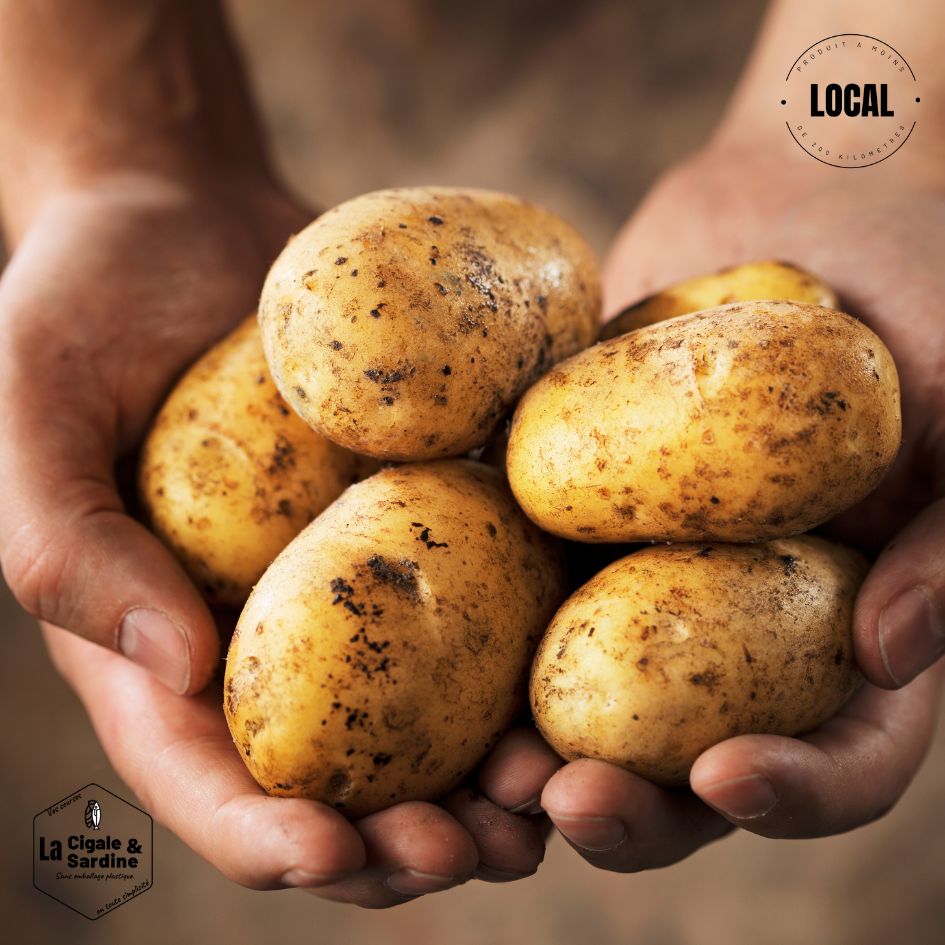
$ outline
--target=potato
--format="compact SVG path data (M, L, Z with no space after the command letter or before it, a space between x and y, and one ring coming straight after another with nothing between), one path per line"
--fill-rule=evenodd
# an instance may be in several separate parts
M813 305L774 301L732 304L665 321L601 343L557 366L526 393L513 416L506 465L516 499L533 521L552 533L583 541L694 540L749 541L798 534L824 522L871 493L895 458L901 435L899 385L893 358L877 336L852 316Z
M407 188L366 194L334 208L297 235L272 266L261 295L260 314L265 350L275 380L284 397L311 426L336 443L363 454L395 460L420 460L461 454L487 443L498 423L530 383L554 363L592 343L598 333L600 284L591 250L571 227L549 212L512 196L485 191L442 188Z
M146 439L139 468L140 495L154 531L165 541L212 604L240 608L268 564L302 528L356 480L377 470L376 462L352 454L318 435L288 409L268 374L256 320L252 316L203 357L186 374L167 399Z
M811 273L790 263L769 260L749 263L722 270L714 274L695 277L663 290L626 308L603 326L599 338L606 340L651 324L681 315L734 302L761 300L784 300L816 304L831 308L839 308L839 300L831 288Z
M358 817L407 799L437 799L467 776L520 711L526 711L527 673L537 642L566 591L556 544L537 530L516 507L502 477L492 468L465 459L389 468L350 488L283 551L258 583L243 612L228 652L225 681L225 713L236 745L257 782L272 795L312 797Z
M852 652L851 623L854 599L867 565L855 552L808 536L754 545L688 544L649 547L608 566L562 605L541 642L531 674L530 699L536 723L545 738L564 759L591 757L611 762L661 784L685 783L694 760L708 747L733 736L750 733L795 735L810 731L835 714L860 682Z

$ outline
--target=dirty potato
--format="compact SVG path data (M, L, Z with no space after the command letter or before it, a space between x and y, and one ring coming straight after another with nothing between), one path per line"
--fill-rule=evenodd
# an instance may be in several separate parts
M376 463L348 452L315 433L287 407L269 376L254 315L197 362L174 389L158 415L144 445L139 472L140 495L154 531L169 545L211 604L240 608L268 564L298 532L354 481L376 470Z
M851 316L814 305L775 301L731 304L662 322L599 344L557 366L527 392L514 414L506 460L510 483L521 506L536 523L552 533L587 542L655 540L751 541L800 533L824 522L871 493L895 458L901 435L898 376L891 355L876 334Z
M697 311L736 302L759 300L784 300L814 304L831 308L839 308L839 301L833 290L823 281L800 267L784 262L768 260L737 265L709 275L699 276L669 287L626 308L603 326L600 338L605 340L660 321Z
M269 794L307 797L330 804L351 816L360 816L405 800L439 798L469 773L526 704L527 673L535 646L566 590L556 544L532 525L517 508L499 472L477 462L454 460L386 469L348 490L285 549L258 583L243 612L228 653L225 682L225 713L235 742L253 776Z
M606 760L661 784L683 784L696 757L714 744L737 735L755 733L794 735L810 731L835 714L860 682L852 652L851 623L854 599L867 567L865 561L852 551L809 536L754 545L688 544L648 547L609 566L563 603L542 641L531 673L530 698L535 721L546 740L567 760L584 757Z
M502 417L529 385L555 362L589 345L597 335L600 304L599 279L591 250L575 231L555 215L515 197L486 191L443 188L407 188L371 193L346 202L321 216L292 240L271 268L260 299L260 318L267 357L279 390L300 416L329 439L364 455L397 460L417 460L458 455L485 444Z

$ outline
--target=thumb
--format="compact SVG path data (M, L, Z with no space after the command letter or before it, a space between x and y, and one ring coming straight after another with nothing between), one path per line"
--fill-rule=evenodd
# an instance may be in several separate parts
M149 670L176 693L196 693L212 675L221 649L215 624L206 606L177 562L155 536L126 514L113 479L112 460L115 451L105 423L88 418L97 411L79 406L83 395L79 390L70 409L60 387L59 396L48 390L11 391L9 381L3 385L6 414L0 422L0 557L4 577L18 602L32 615L123 654Z
M945 653L945 499L939 499L928 507L892 540L877 560L859 594L854 613L854 636L857 660L867 678L876 685L886 688L897 688L909 682Z

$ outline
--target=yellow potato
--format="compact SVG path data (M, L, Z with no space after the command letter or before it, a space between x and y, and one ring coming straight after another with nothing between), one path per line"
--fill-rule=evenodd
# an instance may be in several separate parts
M266 567L291 539L351 483L376 470L376 463L348 452L318 435L288 409L268 374L256 320L253 316L199 360L176 386L156 418L144 446L139 471L140 493L153 529L174 552L211 604L240 608Z
M536 724L545 738L564 759L591 757L611 762L661 784L685 783L693 762L704 750L729 737L751 733L797 735L814 729L835 714L860 682L852 652L851 621L854 600L867 565L855 552L806 536L753 545L687 544L648 547L609 566L568 599L558 611L540 645L531 673L530 698Z
M687 280L648 297L626 308L603 326L599 339L606 340L651 324L681 315L736 302L760 300L783 300L814 304L830 308L839 308L839 300L831 288L811 273L790 263L769 260L744 264Z
M574 230L556 216L521 199L487 191L440 188L409 188L371 193L342 204L320 217L291 241L270 270L260 300L260 318L267 358L280 391L301 417L328 438L359 453L387 459L416 460L458 455L487 443L500 420L530 383L556 362L594 342L598 328L601 287L591 250Z
M731 304L662 322L596 345L557 366L526 393L514 414L506 460L510 483L520 504L533 521L552 533L583 541L696 540L749 541L801 533L823 523L871 493L894 460L901 438L899 386L893 358L877 336L852 316L813 305L776 301Z
M228 652L225 683L225 713L236 745L257 782L270 794L309 797L357 817L408 799L437 799L467 776L526 704L527 674L535 646L566 590L556 544L532 525L516 507L500 473L478 462L454 460L386 469L349 489L284 550L258 583L243 612Z

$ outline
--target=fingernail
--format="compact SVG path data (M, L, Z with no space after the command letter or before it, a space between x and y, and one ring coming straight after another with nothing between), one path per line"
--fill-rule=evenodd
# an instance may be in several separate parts
M885 668L895 683L900 686L909 682L945 652L945 616L933 602L927 588L917 587L902 593L886 606L881 613L878 625L878 635L880 651Z
M583 817L557 816L548 812L557 829L573 844L591 852L605 852L613 850L623 842L627 835L625 826L620 820L610 817Z
M458 884L460 880L456 878L437 875L404 868L390 875L386 881L387 886L397 894L405 896L419 896L430 893L444 890Z
M536 815L542 813L542 807L540 801L540 794L512 808L508 809L510 813L526 816Z
M771 811L777 803L778 798L770 782L762 775L749 775L717 783L699 792L705 801L725 815L738 820L748 820L760 817Z
M507 871L495 869L481 863L477 868L475 874L475 878L489 882L500 883L511 882L522 879L535 874L536 870L524 873Z
M123 654L137 664L150 671L175 692L182 693L188 690L190 678L190 656L186 638L182 629L162 613L146 608L136 608L126 613L119 628L118 647Z
M325 885L337 881L340 877L329 876L313 873L299 869L291 869L281 876L281 881L285 886L300 887L309 887Z

